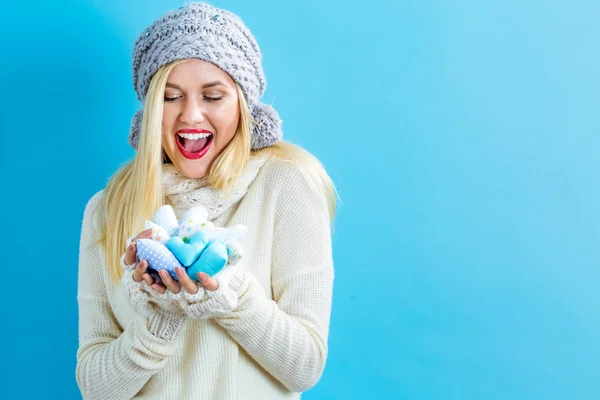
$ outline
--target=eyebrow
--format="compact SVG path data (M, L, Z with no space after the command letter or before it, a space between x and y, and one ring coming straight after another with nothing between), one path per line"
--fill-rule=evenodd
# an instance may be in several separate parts
M204 89L212 87L221 85L222 86L228 86L226 85L220 81L212 81L214 82L210 82L203 85L202 86L201 88ZM178 85L174 83L167 82L166 87L168 87L183 91L181 87Z

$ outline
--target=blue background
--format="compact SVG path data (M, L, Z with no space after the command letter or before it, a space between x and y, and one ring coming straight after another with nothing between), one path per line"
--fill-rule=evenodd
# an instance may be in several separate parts
M261 45L269 87L263 101L274 104L283 118L286 138L306 147L320 158L336 182L342 199L334 239L336 279L328 365L320 383L305 395L305 399L600 399L599 182L600 3L596 1L509 0L481 1L285 1L217 1L213 2L242 16ZM181 1L56 1L5 2L0 17L2 45L0 113L3 232L2 246L4 278L0 324L2 344L2 399L80 398L75 379L77 340L77 262L80 228L85 203L133 153L126 143L129 120L138 106L131 84L131 49L138 34L165 11L181 6Z

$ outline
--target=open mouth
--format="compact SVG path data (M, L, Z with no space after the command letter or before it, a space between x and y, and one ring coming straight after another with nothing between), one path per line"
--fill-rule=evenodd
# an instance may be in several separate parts
M177 133L176 136L178 147L183 156L189 159L198 159L204 156L208 151L213 141L213 135L210 133L202 133L198 134L194 133Z

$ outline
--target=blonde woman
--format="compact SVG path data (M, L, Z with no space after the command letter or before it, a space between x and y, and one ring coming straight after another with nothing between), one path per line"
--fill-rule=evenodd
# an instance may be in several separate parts
M79 261L79 343L76 378L84 399L295 399L318 382L325 367L333 282L333 268L330 227L335 210L335 189L326 172L314 157L297 146L282 141L281 122L275 110L260 101L266 87L258 44L238 16L204 3L190 3L161 17L139 36L133 52L133 84L143 107L132 120L129 142L137 151L135 157L112 176L106 187L91 198L84 212ZM160 280L148 273L146 260L137 261L136 242L152 234L143 230L144 224L165 203L172 207L178 219L192 206L205 206L210 221L220 228L242 223L249 231L239 246L240 259L212 277L205 274L190 277L182 268L177 270L177 280L160 271Z

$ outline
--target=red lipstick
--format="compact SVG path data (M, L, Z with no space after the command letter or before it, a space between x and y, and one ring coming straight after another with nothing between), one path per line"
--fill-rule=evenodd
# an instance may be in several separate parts
M176 132L177 133L193 133L197 134L204 133L208 133L212 134L212 132L207 130L201 129L181 129Z
M175 140L178 148L180 152L185 158L193 160L199 159L203 157L209 150L212 144L214 136L210 131L202 129L181 129L176 132L175 136ZM187 134L210 134L208 141L200 151L196 152L190 152L185 149L180 140L178 133Z

